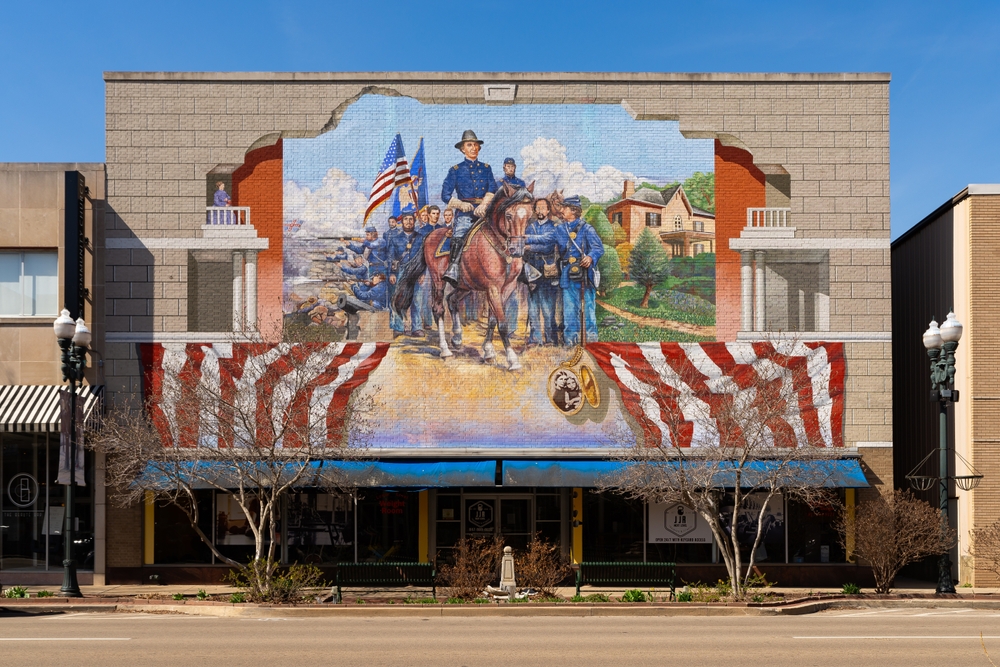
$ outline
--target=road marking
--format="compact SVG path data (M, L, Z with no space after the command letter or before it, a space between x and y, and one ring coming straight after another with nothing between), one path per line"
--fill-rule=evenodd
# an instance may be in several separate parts
M918 617L929 616L934 616L950 614L957 614L970 612L975 611L972 609L957 609L959 610L939 611L934 611L916 614L913 615Z
M25 638L8 638L0 637L0 641L128 641L132 638L108 637L53 637L47 638L43 637Z
M868 639L891 640L905 640L924 639L943 640L952 639L956 640L979 639L1000 639L1000 635L993 636L989 635L945 636L917 635L900 635L868 636L856 635L848 636L842 635L834 636L793 636L792 639L811 640L841 640L848 639L861 640Z
M895 609L888 609L884 610L878 610L862 612L839 614L834 615L838 617L857 617L871 615L876 615L893 613L901 611L911 611L913 610Z

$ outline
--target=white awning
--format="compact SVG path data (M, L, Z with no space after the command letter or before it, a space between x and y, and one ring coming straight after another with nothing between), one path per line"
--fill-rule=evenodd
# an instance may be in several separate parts
M63 385L0 385L0 432L60 432L59 392L67 386ZM84 417L87 429L94 428L101 413L100 406L104 388L102 385L92 386L87 385L77 388L77 394L83 401Z

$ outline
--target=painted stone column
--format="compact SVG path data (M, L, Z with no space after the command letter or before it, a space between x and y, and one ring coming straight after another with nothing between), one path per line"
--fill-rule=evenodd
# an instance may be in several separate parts
M765 274L766 268L764 251L755 251L755 279L754 283L755 301L755 331L764 331L766 326L765 309L765 301L766 297L765 284Z
M244 298L243 277L243 268L244 256L242 251L234 251L232 256L233 260L233 320L232 329L234 333L242 331L243 327Z
M258 319L257 314L257 258L258 252L255 250L247 250L245 253L245 271L244 284L246 308L245 313L245 324L244 329L247 331L256 331Z
M753 331L753 277L752 254L750 251L741 251L741 331Z

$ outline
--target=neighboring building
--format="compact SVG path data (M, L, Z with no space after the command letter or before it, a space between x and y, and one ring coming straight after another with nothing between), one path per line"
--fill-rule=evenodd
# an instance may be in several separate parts
M62 381L60 350L51 326L63 307L86 320L94 336L85 385L80 391L89 425L98 415L99 399L103 388L104 316L104 220L105 170L103 164L68 164L4 163L0 165L0 484L0 577L6 585L25 583L58 585L62 578L64 487L55 484L60 428L58 396ZM102 473L96 469L93 454L86 454L85 486L76 492L79 579L82 584L104 581L104 490Z
M295 512L283 527L282 558L330 565L341 559L443 559L462 536L493 533L518 547L540 531L573 560L680 560L690 581L721 576L710 542L652 541L645 507L591 491L597 480L592 463L608 459L604 427L619 419L673 442L639 392L669 412L667 358L696 360L699 368L724 375L735 368L725 360L772 353L784 361L782 383L806 372L816 390L791 409L788 433L820 436L847 466L863 467L870 485L893 485L889 275L888 74L646 74L296 73L106 73L107 157L105 364L109 400L119 404L138 391L155 392L157 375L229 368L247 353L284 353L302 339L325 343L336 373L317 367L319 389L295 405L333 406L353 395L377 397L381 412L371 435L375 465L398 464L394 486L361 488L357 503L319 493L302 494L313 518ZM552 398L546 378L574 353L544 346L525 349L525 307L516 323L513 348L527 363L516 373L489 357L480 322L465 320L462 352L444 364L435 339L388 336L385 312L352 323L340 306L348 283L337 263L349 237L359 237L376 175L402 163L388 149L398 133L411 152L423 137L430 202L444 207L453 195L475 204L489 186L485 165L466 167L449 191L445 178L464 158L453 146L468 128L484 142L479 160L499 175L504 156L555 155L523 162L521 175L542 196L553 190L605 202L628 173L665 182L682 169L715 173L715 216L693 208L680 188L664 195L639 189L611 208L631 241L649 224L677 256L715 253L714 273L672 283L662 305L679 313L636 326L608 310L598 312L599 342L589 341L582 360L600 392L599 405ZM108 511L107 581L218 579L222 571L176 511L152 506ZM784 583L840 584L864 577L837 543L830 517L785 500L777 510L786 530L769 533L762 571ZM205 491L201 500L219 522L212 534L229 553L244 557L247 545L227 494ZM379 208L367 221L385 235L388 212ZM851 505L856 491L844 485L836 497Z
M932 318L941 323L952 310L965 328L956 353L955 385L961 398L949 413L949 448L952 453L947 475L970 475L966 460L984 476L979 486L970 492L951 486L950 516L958 534L958 544L952 555L955 578L980 588L1000 585L994 574L968 555L972 530L985 527L1000 519L1000 458L997 453L1000 412L1000 310L997 306L1000 278L994 268L1000 245L1000 184L971 184L892 242L893 357L893 433L896 444L894 476L898 488L907 488L906 474L939 476L937 453L920 469L914 469L939 443L939 405L927 399L931 388L929 360L921 338ZM938 488L921 495L933 505L938 506ZM931 563L927 576L936 579L936 563Z
M693 207L681 184L661 191L646 187L636 190L633 181L625 181L621 200L607 207L607 217L611 223L621 225L626 235L626 242L634 244L644 228L650 228L662 241L670 257L693 257L699 254L715 252L715 214Z

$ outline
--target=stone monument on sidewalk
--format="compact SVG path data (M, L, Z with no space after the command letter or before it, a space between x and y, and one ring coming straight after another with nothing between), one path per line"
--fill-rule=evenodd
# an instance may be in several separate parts
M516 586L514 564L514 558L512 554L512 548L509 546L505 546L501 564L500 589L506 590L512 600L517 590Z

